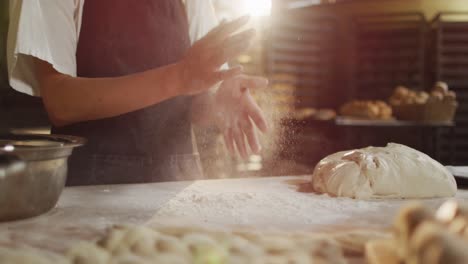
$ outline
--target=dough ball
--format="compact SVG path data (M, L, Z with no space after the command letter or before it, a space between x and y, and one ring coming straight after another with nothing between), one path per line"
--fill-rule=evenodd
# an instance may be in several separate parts
M224 263L224 262L228 255L228 252L226 248L222 247L214 238L207 234L199 233L195 232L193 233L189 233L183 236L181 242L185 244L192 254L197 263Z
M403 86L399 86L395 88L394 93L395 97L398 98L402 98L407 97L409 93L409 89Z
M86 242L81 242L74 246L68 251L67 256L72 264L108 264L110 257L109 253L95 244Z
M340 109L340 115L357 118L374 119L388 119L392 117L392 110L390 106L386 103L382 101L369 101L353 100L343 105Z
M408 258L406 263L417 264L442 264L446 263L457 264L468 263L468 243L460 237L454 234L448 232L439 224L431 222L425 222L418 227L410 241L410 250L412 253Z
M434 220L433 214L426 208L419 203L413 203L404 207L398 214L395 221L394 226L394 231L397 244L397 253L400 257L404 258L406 256L410 255L409 248L409 242L413 234L419 225L426 221L430 221Z
M314 190L321 193L327 193L333 196L341 196L359 199L382 198L420 198L449 197L455 195L457 187L454 177L445 167L425 154L409 147L400 144L390 143L385 147L370 147L356 150L339 152L331 155L320 161L315 168L311 179Z
M144 257L132 254L128 253L130 254L125 254L119 255L114 257L110 263L115 264L148 264L157 263L145 258Z
M312 263L328 263L343 264L348 262L342 257L345 250L342 249L343 244L335 239L329 238L324 238L322 239L308 239L310 242L309 248L308 246L309 255L314 262Z
M296 247L296 245L293 240L289 239L285 237L277 236L270 236L268 237L263 237L258 241L261 246L262 244L262 246L264 250L267 255L284 255L288 252L293 251Z
M417 98L416 96L415 101L418 104L423 104L427 103L427 102L429 98L429 94L423 91L419 91L417 94Z
M242 237L233 235L232 237L226 239L225 243L224 241L225 246L229 252L230 255L234 255L238 256L243 255L247 256L251 258L263 254L263 251L257 244L253 243Z
M413 104L415 101L415 97L411 96L412 97L406 97L402 99L404 100L402 100L404 104Z
M442 92L438 91L432 91L431 94L431 98L437 101L442 101L444 98L444 94Z
M448 91L446 95L445 94L446 98L452 99L450 100L455 100L457 97L455 92L453 91Z
M437 91L443 94L446 94L449 90L448 84L444 82L437 82L434 87L433 90L433 91Z
M332 236L333 241L328 241L329 244L334 242L339 244L343 251L345 255L352 255L357 256L365 254L365 244L372 240L377 240L391 237L387 233L379 231L365 230L351 230L353 231L342 232L338 232Z
M122 227L115 227L108 235L108 236L104 238L97 242L97 244L105 249L109 252L114 252L123 240L125 235L127 231Z
M468 207L467 205L458 203L456 200L450 200L445 202L439 207L439 208L436 213L436 219L441 222L445 224L448 224L454 220L455 218L460 217L464 218L468 221Z
M166 264L184 264L189 263L191 262L190 258L184 257L186 256L182 256L175 254L157 254L159 255L155 255L154 259L152 259L151 263Z
M369 242L365 245L365 255L367 262L365 263L374 264L381 264L385 263L392 264L398 264L402 263L401 259L396 253L396 242L392 239L382 239L380 240L373 240Z
M0 263L5 264L47 264L51 263L58 264L69 264L68 260L58 255L52 255L36 249L30 248L6 248L0 247Z
M452 220L448 227L448 230L449 232L461 235L462 237L466 237L466 236L468 232L468 222L465 218L461 217L456 217L456 218Z
M321 109L319 110L318 110L314 117L318 120L325 120L325 121L334 119L336 116L336 112L334 110L330 109Z
M162 234L157 236L155 243L155 251L159 254L171 253L187 257L191 255L191 254L188 248L185 244L181 243L179 239L175 237L167 235L162 235Z
M158 234L153 230L142 226L138 226L127 230L121 237L120 242L110 251L114 254L119 255L129 254L129 252L140 255L150 255L154 251L155 237ZM117 230L119 238L121 234L120 230Z

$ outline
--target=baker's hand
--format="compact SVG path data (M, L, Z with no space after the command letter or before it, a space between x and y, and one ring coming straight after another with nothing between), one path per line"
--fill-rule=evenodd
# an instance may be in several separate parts
M197 94L205 91L222 81L232 78L241 73L242 69L238 67L225 70L220 70L221 66L248 49L255 34L255 30L251 29L246 30L240 33L233 34L248 22L249 18L247 15L231 22L223 23L209 32L206 36L195 43L188 51L186 55L180 64L182 72L182 87L183 91L179 91L180 94L189 95Z
M267 123L262 111L250 94L249 89L258 89L265 88L268 84L268 79L243 75L238 76L224 81L219 88L215 95L214 107L216 116L216 123L223 133L226 146L231 155L235 155L235 148L242 158L247 159L249 153L246 142L247 141L251 151L254 153L259 153L261 149L255 126L262 132L267 132Z

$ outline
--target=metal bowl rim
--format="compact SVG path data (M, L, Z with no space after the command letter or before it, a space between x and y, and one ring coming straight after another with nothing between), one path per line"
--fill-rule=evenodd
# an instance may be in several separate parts
M22 134L14 133L5 136L6 138L10 137L25 137L19 140L28 140L26 139L34 140L32 139L38 140L40 139L54 141L63 143L65 145L59 146L53 146L35 147L28 149L25 148L12 150L12 154L18 151L24 152L25 151L37 151L56 150L72 148L83 146L86 142L86 139L81 137L67 135L53 134ZM4 136L0 136L2 139Z

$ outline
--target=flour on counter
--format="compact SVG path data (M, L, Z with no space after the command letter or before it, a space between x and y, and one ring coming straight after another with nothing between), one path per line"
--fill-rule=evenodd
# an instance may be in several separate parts
M176 219L199 224L226 226L253 226L257 228L272 229L278 228L285 229L312 229L316 228L320 229L329 226L358 227L387 227L392 222L394 213L407 200L371 201L356 200L347 198L334 198L324 195L297 192L294 186L275 181L268 182L268 179L258 179L268 186L243 186L244 181L233 180L229 181L215 181L197 182L187 188L171 199L159 209L153 218L153 222L162 219ZM443 200L433 199L426 202L435 206ZM386 218L386 223L380 220Z

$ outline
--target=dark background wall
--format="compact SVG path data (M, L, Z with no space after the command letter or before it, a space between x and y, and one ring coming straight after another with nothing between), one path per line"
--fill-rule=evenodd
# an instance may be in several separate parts
M0 1L0 128L5 125L5 118L6 120L5 113L5 91L7 86L6 71L6 57L5 52L7 28L8 27L7 20L7 16L8 10L7 6L7 1Z
M0 133L8 131L13 128L34 127L41 127L48 126L47 118L40 99L19 93L13 90L8 84L6 50L6 45L8 30L8 1L0 1Z

